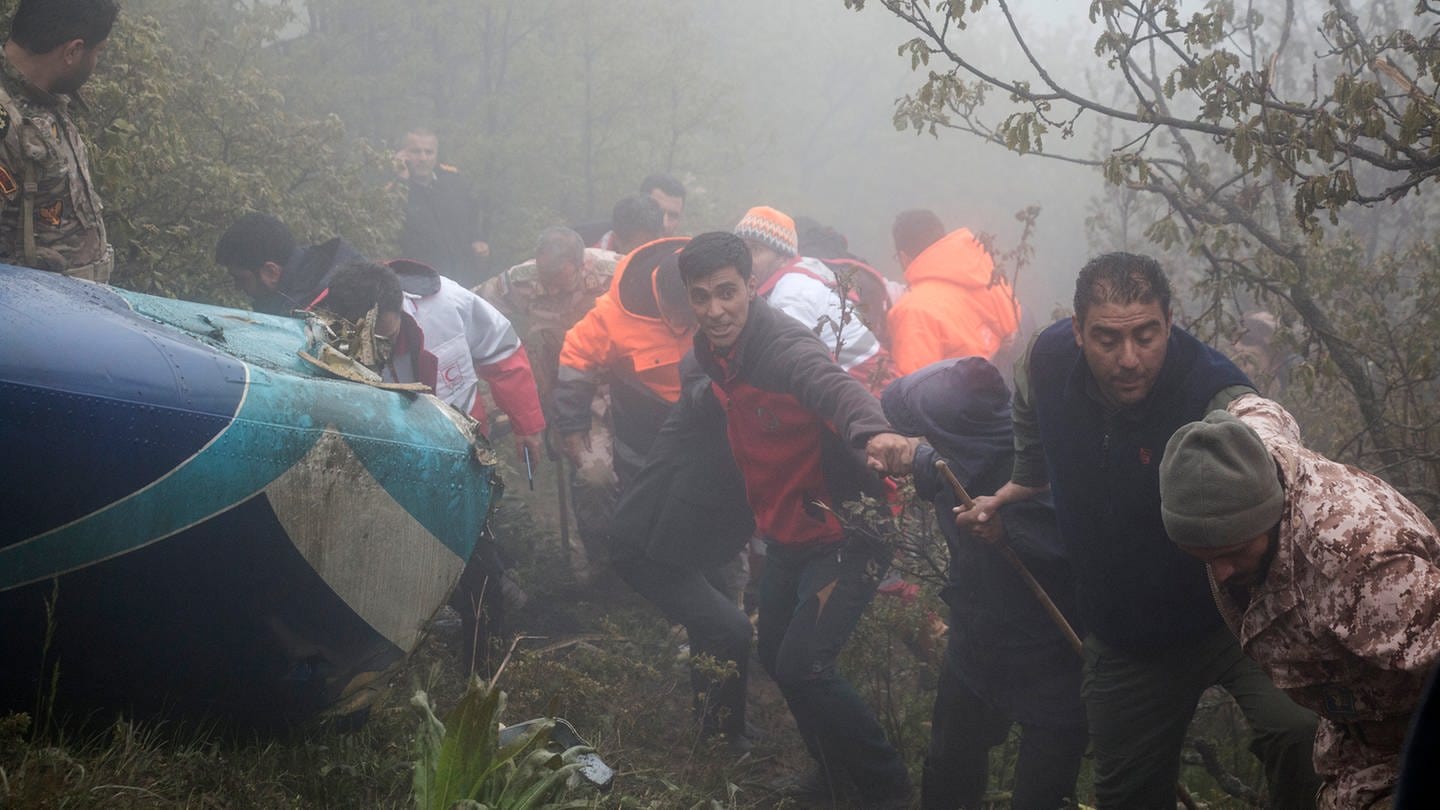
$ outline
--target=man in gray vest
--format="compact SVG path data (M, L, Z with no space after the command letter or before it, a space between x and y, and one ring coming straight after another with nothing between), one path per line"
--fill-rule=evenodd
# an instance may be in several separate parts
M106 238L101 202L91 177L87 150L68 111L77 91L91 77L118 13L117 0L20 0L0 62L0 246L0 260L106 283L113 268L113 251Z

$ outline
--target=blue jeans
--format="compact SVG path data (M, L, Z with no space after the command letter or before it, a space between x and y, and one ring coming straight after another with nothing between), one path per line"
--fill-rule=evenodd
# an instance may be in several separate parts
M761 583L757 643L760 661L781 690L810 753L820 765L832 786L845 779L854 783L863 798L877 800L910 793L907 771L898 753L887 740L873 712L837 670L836 659L861 618L889 564L889 551L875 548L860 540L849 540L819 547L789 547L771 540L767 544L767 560Z

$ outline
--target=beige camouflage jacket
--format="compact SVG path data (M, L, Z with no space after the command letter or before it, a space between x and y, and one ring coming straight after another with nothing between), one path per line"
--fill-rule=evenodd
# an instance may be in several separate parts
M608 290L620 256L610 251L587 247L581 272L581 285L571 292L555 293L548 292L540 280L533 260L510 268L476 287L474 291L500 310L514 325L530 358L541 400L548 410L551 405L551 393L558 376L559 356L566 332L592 309L596 298Z
M1367 807L1393 790L1398 754L1409 717L1419 700L1427 674L1440 658L1440 542L1435 527L1415 505L1373 475L1328 459L1303 447L1295 419L1275 402L1251 394L1232 401L1227 409L1255 430L1278 463L1287 496L1276 549L1264 580L1247 594L1217 588L1217 604L1248 655L1261 664L1279 688L1322 717L1315 745L1316 770L1326 782L1321 803L1323 807Z
M101 202L91 177L88 153L68 109L74 100L68 95L48 93L32 85L0 54L0 158L0 260L108 282L113 259L103 223ZM27 257L22 214L27 195L30 199L34 252ZM33 192L26 189L27 178L34 184Z

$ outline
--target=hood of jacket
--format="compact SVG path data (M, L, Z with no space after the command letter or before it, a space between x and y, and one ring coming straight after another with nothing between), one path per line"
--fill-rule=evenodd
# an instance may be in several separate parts
M913 287L922 282L942 282L967 287L986 287L990 285L994 270L994 264L991 256L985 248L968 229L960 228L948 234L915 257L904 271L906 283Z
M395 272L405 293L421 297L427 297L438 293L441 288L441 278L439 272L429 265L419 261L410 259L394 259L385 264Z
M672 272L678 275L678 266L673 258L667 264L666 259L675 256L688 241L688 237L667 237L644 244L622 258L616 268L608 293L625 312L636 317L659 321L661 317L656 281L657 272Z
M911 436L923 436L951 465L961 481L972 481L987 469L1001 462L1008 468L1013 450L1010 394L997 368L980 356L939 361L894 381L882 392L881 403L886 417L898 431Z
M308 308L328 286L329 280L338 268L354 260L363 260L363 256L337 237L321 244L297 249L287 262L277 288L253 299L253 306L258 311L274 314L289 314L292 310Z

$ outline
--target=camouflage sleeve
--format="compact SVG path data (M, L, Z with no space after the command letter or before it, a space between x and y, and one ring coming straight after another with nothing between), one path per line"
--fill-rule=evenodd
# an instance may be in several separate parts
M1267 447L1273 447L1277 445L1299 446L1301 442L1299 426L1294 417L1278 403L1260 396L1247 389L1247 393L1232 400L1223 408L1255 430Z
M1422 674L1428 672L1440 658L1440 566L1422 554L1409 550L1396 549L1380 554L1358 555L1345 573L1335 579L1316 605L1338 641L1356 655L1380 668Z
M509 271L498 274L473 287L471 291L489 302L504 313L505 309L502 305L505 296L506 286L505 279Z
M0 223L13 222L18 224L8 225L0 224L0 256L17 262L22 252L18 223L20 219L18 214L7 217L5 211L19 205L20 199L23 154L20 149L18 136L11 133L11 128L20 126L20 119L12 117L6 106L0 105L0 143Z
M496 275L474 287L472 291L488 302L513 322L522 313L522 302L513 280L527 277L527 268L533 268L533 262L526 264L518 265Z

